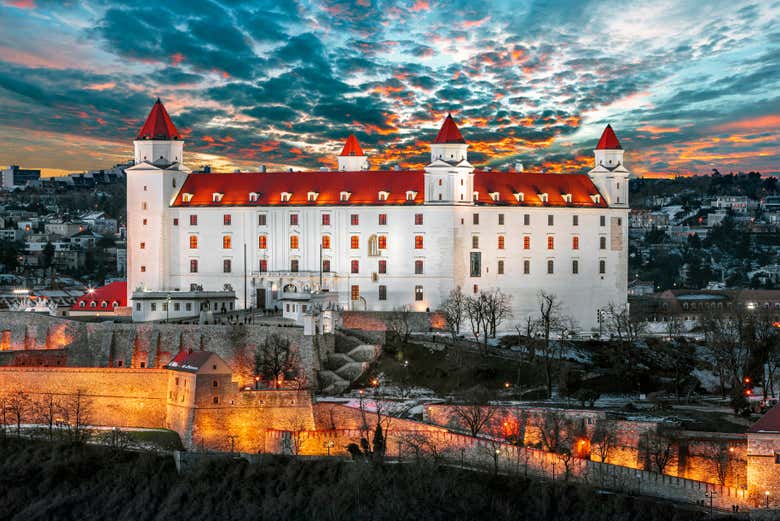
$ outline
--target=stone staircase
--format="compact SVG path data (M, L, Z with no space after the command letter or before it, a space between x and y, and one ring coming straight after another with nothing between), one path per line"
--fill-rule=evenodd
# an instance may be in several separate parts
M335 353L329 353L324 365L324 369L319 372L320 387L323 394L334 395L342 393L346 390L367 371L371 363L375 361L381 354L381 345L363 343L361 339L344 332L336 332Z

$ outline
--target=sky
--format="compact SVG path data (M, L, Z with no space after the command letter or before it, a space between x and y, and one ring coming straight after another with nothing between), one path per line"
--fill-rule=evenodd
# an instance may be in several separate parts
M469 145L469 159L474 165L502 168L521 161L527 170L551 172L584 172L592 165L592 151L605 124L611 123L626 150L625 165L640 177L752 171L780 175L780 0L636 1L338 0L325 2L249 0L104 1L100 0L0 0L0 165L15 164L44 169L44 175L107 167L132 158L132 142L158 95L185 137L185 161L192 169L208 163L214 170L333 167L345 138L354 131L369 156L373 168L419 168L426 163L427 148L446 114L451 111Z

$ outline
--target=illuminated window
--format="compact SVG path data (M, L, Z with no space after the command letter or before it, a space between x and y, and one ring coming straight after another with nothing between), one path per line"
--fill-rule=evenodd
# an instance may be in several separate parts
M190 235L192 236L189 236L189 245L190 249L197 249L198 247L198 237L194 235Z
M524 260L523 265L523 273L526 274L530 274L530 260Z
M423 286L419 285L415 285L415 300L418 301L422 301L423 299Z
M293 193L285 192L281 192L280 195L280 201L284 203L289 202L291 198L292 194Z
M415 260L414 266L414 270L415 274L423 274L424 267L424 263L423 260Z
M606 241L607 241L606 237L602 237L604 236L600 237L600 249L602 249L602 250L606 249Z
M259 193L255 192L250 192L249 195L249 201L252 202L257 202L259 198Z
M524 236L523 239L523 249L526 250L530 250L531 246L531 237L529 236Z
M415 249L423 249L424 245L424 239L422 235L416 235L414 241Z
M259 271L262 272L267 272L268 270L268 261L265 259L261 259L259 262Z
M297 259L293 259L291 260L291 264L290 271L293 272L298 272L299 270L299 260Z
M223 272L226 273L231 273L232 263L230 259L224 259L223 262Z
M258 214L258 225L261 226L266 226L267 224L267 215L265 214Z
M146 243L142 242L140 244L140 249L145 249L145 244Z
M198 260L196 259L191 259L190 262L190 272L193 273L197 273L198 271Z
M359 249L359 236L354 235L350 237L350 245L351 249Z
M317 199L319 195L319 193L315 192L308 192L307 197L307 201L310 202L316 202Z
M387 300L387 287L384 285L379 285L378 288L378 300L383 301Z
M601 274L605 274L606 270L606 261L604 260L600 260L599 263L599 273Z
M350 224L354 226L359 225L359 215L357 214L351 214L350 217Z
M553 274L554 272L554 261L552 260L548 260L547 263L547 273L549 274Z
M352 285L351 288L351 300L355 301L360 299L360 290L359 285Z
M382 250L387 248L387 237L383 235L379 235L381 236L378 236L378 249Z
M290 219L289 221L291 226L297 226L299 223L299 215L296 213L292 214L289 215Z
M504 274L504 260L499 260L498 263L497 269L498 271L499 276L500 275Z
M231 225L232 221L232 219L231 214L224 214L223 217L223 225L227 226Z
M322 263L322 270L324 273L328 273L331 271L331 267L330 260L328 259L324 259Z
M479 247L479 236L475 235L473 235L472 238L472 249L478 249Z
M414 201L417 195L417 192L413 191L407 191L406 194L406 201L410 202Z
M572 249L574 250L578 250L579 248L579 237L577 236L573 236L572 239Z
M331 245L330 236L328 235L323 235L322 238L322 248L325 249L330 249Z
M222 201L224 194L222 193L217 192L212 194L212 202L215 203L219 203Z
M351 272L352 274L356 274L359 273L359 261L357 260L351 260Z
M198 223L198 218L197 214L194 214L189 216L190 225L192 226L196 226Z
M499 249L503 250L505 246L505 238L503 235L499 235L498 238L498 249Z
M385 191L379 191L378 194L378 200L381 201L387 201L389 194L389 192Z
M299 237L296 235L291 235L290 238L290 248L293 249L298 249L299 245Z
M386 225L387 225L387 214L379 214L378 219L378 224L383 226Z
M552 236L548 236L547 239L547 249L550 250L554 249L554 237Z
M267 247L267 236L265 235L260 235L258 238L258 248L261 249L266 249Z
M231 249L232 247L232 240L230 235L224 235L222 241L223 245L223 249Z
M419 213L414 215L414 224L417 225L422 225L423 223L423 214Z
M387 266L387 264L386 260L379 260L378 263L378 273L381 274L386 274Z
M574 274L578 274L579 270L579 265L578 260L572 260L572 273Z

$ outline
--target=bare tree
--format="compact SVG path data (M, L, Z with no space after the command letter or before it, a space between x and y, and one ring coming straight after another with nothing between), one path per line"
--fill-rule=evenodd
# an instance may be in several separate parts
M591 436L591 444L600 461L605 463L617 446L617 426L615 422L611 420L598 420Z
M666 333L669 340L671 340L675 337L681 335L683 332L684 327L684 323L680 316L676 313L672 312L673 313L668 313L665 317L664 328Z
M27 394L21 390L15 390L7 395L5 408L16 423L16 433L17 437L21 437L21 426L22 422L28 415L31 409L31 403Z
M466 297L466 304L465 309L471 328L471 330L476 340L479 340L480 336L484 336L484 348L486 352L488 330L486 327L486 312L485 303L481 293L479 295Z
M510 297L499 290L493 290L491 291L481 291L478 295L466 298L466 313L472 327L472 331L477 339L482 336L483 353L487 353L488 337L495 337L496 331L503 321L507 319L511 314Z
M504 436L507 442L514 445L523 446L527 429L528 415L525 410L521 410L519 415L510 417L505 419L502 426Z
M464 403L454 406L454 412L457 418L459 418L466 427L472 437L477 437L494 416L496 412L496 408L490 405L487 393L477 390L473 390L464 397Z
M651 469L662 475L675 456L675 447L678 443L679 437L676 430L668 428L660 427L654 432L648 432L645 437L647 458L647 462Z
M561 355L561 343L553 341L552 337L556 333L560 336L570 325L570 320L562 315L560 302L556 296L543 291L538 294L539 315L536 321L536 328L541 336L538 347L543 359L548 396L552 396L553 377Z
M292 346L289 339L280 335L274 333L267 336L262 345L258 347L255 357L255 368L257 375L261 374L268 379L273 379L274 387L278 389L287 375L295 371L298 365L297 355Z
M534 361L536 353L536 329L537 323L531 315L528 315L524 322L516 325L515 329L518 335L518 342L525 348L529 361ZM523 343L523 338L526 341Z
M53 438L54 430L54 426L60 407L58 400L56 400L53 394L49 392L44 394L33 403L34 413L36 421L46 426L48 438L51 442Z
M727 387L738 388L741 384L747 364L750 359L752 343L745 339L747 316L740 306L736 306L728 315L721 310L714 310L700 316L701 327L705 333L706 346L714 360L716 371L720 379L721 387L724 393Z
M450 292L449 296L442 304L442 311L453 339L453 341L460 332L461 325L466 315L466 297L459 286Z
M606 310L607 329L616 336L619 342L624 345L631 345L635 343L646 328L646 322L638 315L632 316L627 305L623 306L617 306L613 303L609 303Z
M405 450L411 451L418 463L425 462L429 462L435 464L442 462L448 451L446 443L439 443L426 433L418 432L412 432L401 435L397 440Z
M61 407L60 412L69 432L72 442L78 444L86 442L90 434L88 429L92 408L92 400L83 389L78 389L75 394L71 395L61 403Z
M495 338L497 329L507 318L511 317L511 297L497 289L485 293L485 304L486 322L489 327L491 337Z
M560 448L565 448L568 444L568 439L571 433L570 423L564 413L558 410L547 410L542 413L541 421L538 426L543 449L549 452L558 453Z
M398 343L405 344L409 342L412 330L412 325L411 321L412 315L412 310L407 304L394 309L390 314L386 322L387 327L392 339Z
M720 485L725 485L728 478L730 467L729 451L727 447L723 445L719 445L718 447L708 447L704 453L704 457L709 461Z
M9 414L8 405L8 397L4 394L0 394L0 438L5 439L7 433L8 419Z

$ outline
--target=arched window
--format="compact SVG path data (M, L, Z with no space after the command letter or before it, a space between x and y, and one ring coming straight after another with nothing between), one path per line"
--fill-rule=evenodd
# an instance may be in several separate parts
M79 303L79 307L83 308L87 305L86 304L84 301L80 301Z

